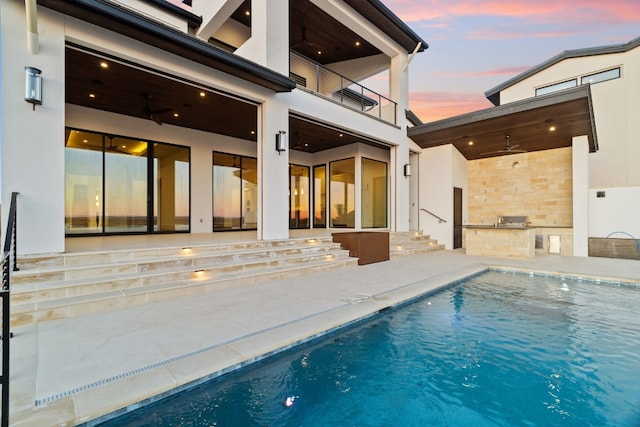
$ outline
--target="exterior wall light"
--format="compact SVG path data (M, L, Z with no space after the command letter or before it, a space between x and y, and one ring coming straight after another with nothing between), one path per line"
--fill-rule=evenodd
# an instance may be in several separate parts
M279 153L286 151L287 145L287 141L286 132L284 131L279 131L276 135L276 151Z
M25 67L25 101L33 104L33 110L35 110L35 105L42 105L42 85L41 70L33 67Z
M412 175L411 166L410 164L405 164L404 167L404 176L406 177L410 177Z

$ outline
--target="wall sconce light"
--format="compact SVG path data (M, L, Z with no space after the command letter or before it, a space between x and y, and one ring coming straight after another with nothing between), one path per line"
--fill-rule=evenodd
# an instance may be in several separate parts
M404 176L406 177L410 177L412 173L411 168L411 164L405 164L404 167Z
M286 151L287 145L287 141L286 132L284 131L279 131L276 135L276 151L279 153Z
M41 70L33 67L25 67L25 101L33 104L33 110L35 110L35 105L42 105L42 87Z

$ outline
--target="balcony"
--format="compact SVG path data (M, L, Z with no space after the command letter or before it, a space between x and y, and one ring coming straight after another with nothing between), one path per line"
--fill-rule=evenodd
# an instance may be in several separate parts
M303 87L324 97L340 103L350 108L355 109L376 118L392 124L397 124L397 103L339 74L332 71L320 64L291 50L290 55L290 78L296 82L299 87Z

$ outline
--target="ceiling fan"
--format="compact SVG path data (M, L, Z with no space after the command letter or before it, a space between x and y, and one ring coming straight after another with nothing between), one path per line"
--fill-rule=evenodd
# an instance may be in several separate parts
M519 150L516 148L520 146L520 144L512 145L510 145L510 137L509 135L505 135L506 145L505 143L505 148L502 150L487 152L481 154L481 155L500 154L505 154L503 155L509 154L524 153L528 151L524 150L521 149Z
M112 135L108 135L109 141L109 146L105 147L105 151L112 152L118 152L128 154L127 152L123 150L116 144L114 144L113 140L114 136Z
M162 120L157 115L168 112L173 111L173 108L165 108L153 110L150 109L149 102L152 95L145 93L143 95L145 99L145 107L143 112L147 118L155 122L156 124L161 125L163 124Z

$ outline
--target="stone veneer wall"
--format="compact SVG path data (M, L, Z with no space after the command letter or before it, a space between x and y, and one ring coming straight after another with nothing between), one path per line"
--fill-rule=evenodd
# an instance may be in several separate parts
M572 148L564 148L527 153L515 154L470 161L468 165L468 224L493 224L497 215L527 215L532 226L558 226L571 227L573 220L572 181Z

